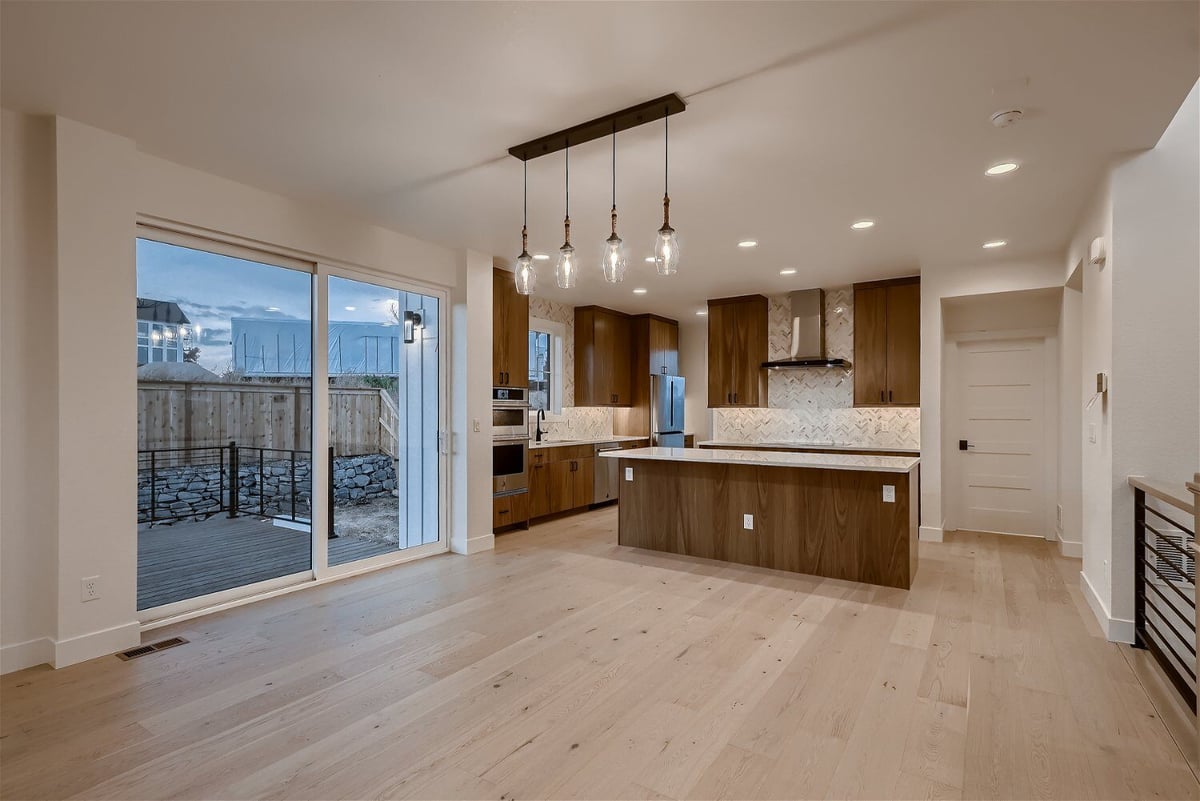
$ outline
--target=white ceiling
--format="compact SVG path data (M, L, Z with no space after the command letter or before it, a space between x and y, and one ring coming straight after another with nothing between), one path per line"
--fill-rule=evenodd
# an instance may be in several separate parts
M610 206L609 141L591 142L572 151L572 233L585 267L578 289L564 294L553 287L553 260L540 263L540 293L567 300L686 316L711 296L833 285L915 272L923 263L971 264L1061 251L1105 165L1116 155L1153 146L1200 71L1198 3L1113 2L495 3L2 2L2 101L6 107L73 118L135 139L145 151L282 193L328 203L419 237L514 258L519 250L521 167L505 150L512 145L674 90L689 102L671 124L672 221L682 242L680 275L661 279L644 261L661 220L662 126L649 126L618 136L619 230L631 248L631 273L622 286L604 285L598 267ZM562 241L562 154L530 162L530 249L553 254ZM1026 121L1002 131L988 123L991 112L1013 105L1026 109ZM1005 179L984 178L985 166L1012 157L1024 167ZM865 216L879 221L871 231L852 232L848 224ZM1007 238L1009 247L982 252L983 240ZM743 237L761 241L754 251L735 247Z

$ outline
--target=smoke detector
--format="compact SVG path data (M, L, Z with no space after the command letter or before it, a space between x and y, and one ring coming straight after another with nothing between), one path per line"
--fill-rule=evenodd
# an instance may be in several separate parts
M1020 121L1023 116L1023 111L1020 109L999 110L991 115L991 121L994 126L998 128L1006 128Z

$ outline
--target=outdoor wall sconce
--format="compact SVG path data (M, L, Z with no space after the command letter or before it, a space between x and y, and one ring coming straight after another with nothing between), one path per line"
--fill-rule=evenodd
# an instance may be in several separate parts
M405 310L403 316L403 342L410 345L416 341L416 330L424 330L423 314L423 310Z

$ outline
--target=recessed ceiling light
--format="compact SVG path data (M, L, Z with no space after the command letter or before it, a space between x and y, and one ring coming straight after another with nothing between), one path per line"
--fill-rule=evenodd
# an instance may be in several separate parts
M993 165L985 170L985 175L990 176L998 176L1013 172L1019 168L1019 164L1015 162L1002 162Z
M277 307L272 306L270 307L266 307L265 311L270 312L278 312L281 310Z
M701 309L696 311L696 315L699 316L707 316L708 312L707 309Z
M346 306L344 307L346 311L354 311L356 310L356 306Z
M794 268L784 268L779 271L781 275L787 276L796 274L797 270Z
M538 253L533 255L534 260L544 261L549 260L549 255L542 253Z
M645 288L635 288L632 293L641 295L646 294L648 290Z
M656 262L654 256L649 256L645 257L644 261L648 263L652 263Z
M986 249L992 249L1002 247L1007 244L1006 240L993 240L984 243L982 247Z
M758 242L755 240L743 240L738 243L738 247L743 248L752 248L757 246Z
M870 228L875 225L875 220L864 219L852 223L851 228L855 230L862 230Z

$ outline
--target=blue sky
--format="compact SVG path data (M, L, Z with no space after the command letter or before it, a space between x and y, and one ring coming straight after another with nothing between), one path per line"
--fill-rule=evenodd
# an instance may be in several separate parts
M230 341L231 317L240 317L311 320L311 274L138 238L136 245L138 297L177 302L194 326L201 327L199 364L219 375L228 368L232 355ZM347 279L331 278L329 306L333 321L390 322L389 304L395 304L402 292Z

